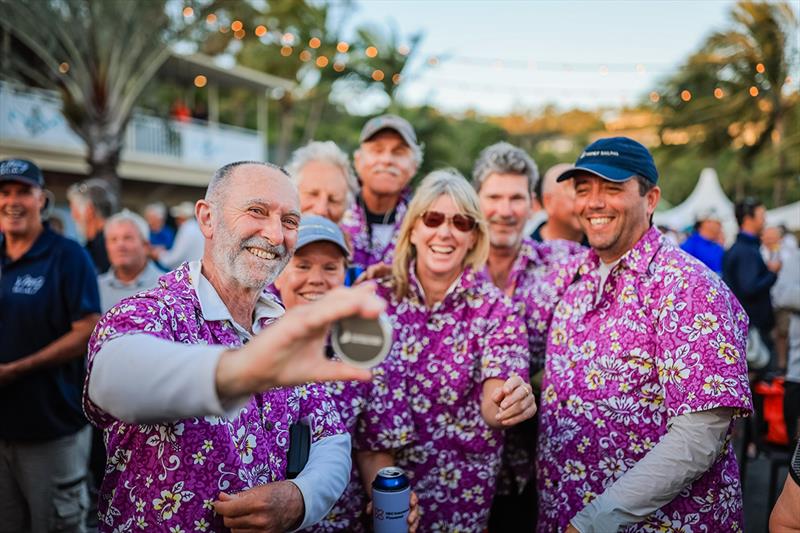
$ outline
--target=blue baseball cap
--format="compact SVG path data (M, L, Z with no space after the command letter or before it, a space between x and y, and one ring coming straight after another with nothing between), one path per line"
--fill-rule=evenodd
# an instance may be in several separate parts
M307 245L316 242L330 242L338 246L342 251L345 257L349 257L350 253L344 234L337 224L326 218L318 215L303 215L298 229L298 237L296 247L296 251Z
M641 176L656 185L658 178L658 173L652 156L647 148L632 139L625 137L613 137L598 140L586 147L575 163L574 168L567 170L556 179L560 182L569 179L579 174L587 172L607 180L617 182L625 182L637 175Z
M44 188L44 177L39 167L30 161L22 159L7 159L0 161L0 182L14 181L40 188Z

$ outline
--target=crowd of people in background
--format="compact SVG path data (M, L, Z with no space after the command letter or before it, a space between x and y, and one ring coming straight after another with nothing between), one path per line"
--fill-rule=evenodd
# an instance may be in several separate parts
M632 139L618 137L595 140L574 162L557 164L542 175L526 151L504 142L488 146L477 156L471 177L446 168L430 172L411 187L425 153L410 122L387 114L365 122L353 160L332 141L314 141L294 152L285 170L267 162L241 161L222 166L211 178L204 198L171 206L152 202L138 214L104 180L90 179L71 186L66 195L83 249L44 220L53 199L36 164L19 158L0 162L0 511L0 531L83 531L90 513L99 531L201 531L240 530L369 531L371 522L370 484L382 466L400 466L410 478L412 493L407 521L411 531L581 531L742 531L742 496L732 433L753 410L751 387L757 380L781 377L787 435L796 441L800 414L800 251L795 237L784 228L766 226L764 204L747 198L735 204L739 233L727 250L720 218L712 211L701 213L688 237L654 227L651 220L660 197L659 174L649 150ZM337 362L325 338L328 325L352 313L371 317L385 312L395 334L389 356L369 373ZM297 425L309 428L309 456L301 472L288 472L289 433ZM800 504L787 496L780 501L777 521L793 516L784 506Z

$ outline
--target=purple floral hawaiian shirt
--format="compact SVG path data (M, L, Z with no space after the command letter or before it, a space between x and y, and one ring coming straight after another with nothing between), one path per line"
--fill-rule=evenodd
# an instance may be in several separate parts
M511 298L517 313L524 321L527 329L530 360L530 375L533 376L544 368L546 342L553 311L571 278L565 264L571 257L585 249L580 244L565 240L551 240L540 243L525 237L509 274L508 286L513 288ZM535 449L538 418L533 418L507 430L502 462L497 489L498 494L520 493L530 481L535 479Z
M352 246L351 266L364 269L373 264L383 262L387 264L391 264L397 236L411 197L411 189L405 189L402 193L395 211L394 234L389 244L383 249L373 249L372 236L363 205L359 202L354 202L350 209L346 211L340 223L342 229L348 237Z
M408 473L413 491L417 493L422 511L420 532L446 531L479 532L485 529L494 492L504 433L487 425L481 415L482 383L489 378L507 379L513 374L528 376L528 352L525 326L515 312L511 303L482 273L466 269L442 301L429 308L411 265L409 296L398 300L387 285L380 287L378 293L388 301L387 312L393 324L395 342L387 361L391 371L401 374L404 388L391 391L391 397L408 396L415 434L409 445L395 452L396 464ZM392 448L405 430L405 417L394 405L382 406L378 399L367 416L362 416L363 425L358 433L355 446L376 450Z
M612 270L598 297L599 259L593 250L575 257L577 273L556 308L550 330L541 405L538 454L539 532L563 531L572 517L647 454L666 433L668 420L679 415L722 407L733 407L738 415L745 415L752 409L745 359L747 318L737 300L714 273L667 241L655 228L651 228ZM739 475L728 432L728 442L713 466L669 503L626 531L742 531L742 502Z
M233 493L271 482L285 479L290 425L302 419L310 425L313 440L342 433L345 429L328 395L320 385L310 384L298 387L275 389L252 397L233 419L212 416L179 420L170 423L149 425L126 424L103 411L89 399L87 390L94 357L107 341L126 334L145 333L162 339L191 344L210 344L234 347L242 344L232 324L226 321L205 321L186 264L160 278L157 287L124 300L114 307L100 320L89 343L89 365L84 393L84 409L91 422L104 430L108 457L98 505L100 531L161 531L178 532L227 530L211 505L221 491Z
M413 421L409 404L409 399L402 381L402 374L398 372L392 360L388 359L373 369L373 379L369 382L330 382L325 385L345 425L353 438L354 453L358 448L368 447L364 442L372 433L369 421L380 418L391 413L392 418L391 423L382 426L385 430L376 436L380 439L381 449L397 449L408 445L415 439ZM367 495L354 458L349 482L343 494L325 518L304 531L321 533L338 532L357 533L370 530L371 519L365 514Z

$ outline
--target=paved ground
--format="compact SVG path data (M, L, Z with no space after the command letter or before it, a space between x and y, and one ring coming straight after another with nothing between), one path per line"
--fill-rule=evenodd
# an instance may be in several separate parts
M769 462L762 456L750 462L747 469L744 491L745 533L766 533L768 529L768 508L768 494ZM776 495L780 493L788 473L788 468L781 468L778 474L776 484Z

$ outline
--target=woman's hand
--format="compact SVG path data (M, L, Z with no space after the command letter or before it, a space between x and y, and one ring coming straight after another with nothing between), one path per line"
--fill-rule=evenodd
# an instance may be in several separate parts
M408 529L408 533L416 533L419 527L420 513L417 495L412 491L410 492L409 513L407 519ZM367 505L366 513L371 516L373 511L373 504L371 500Z

